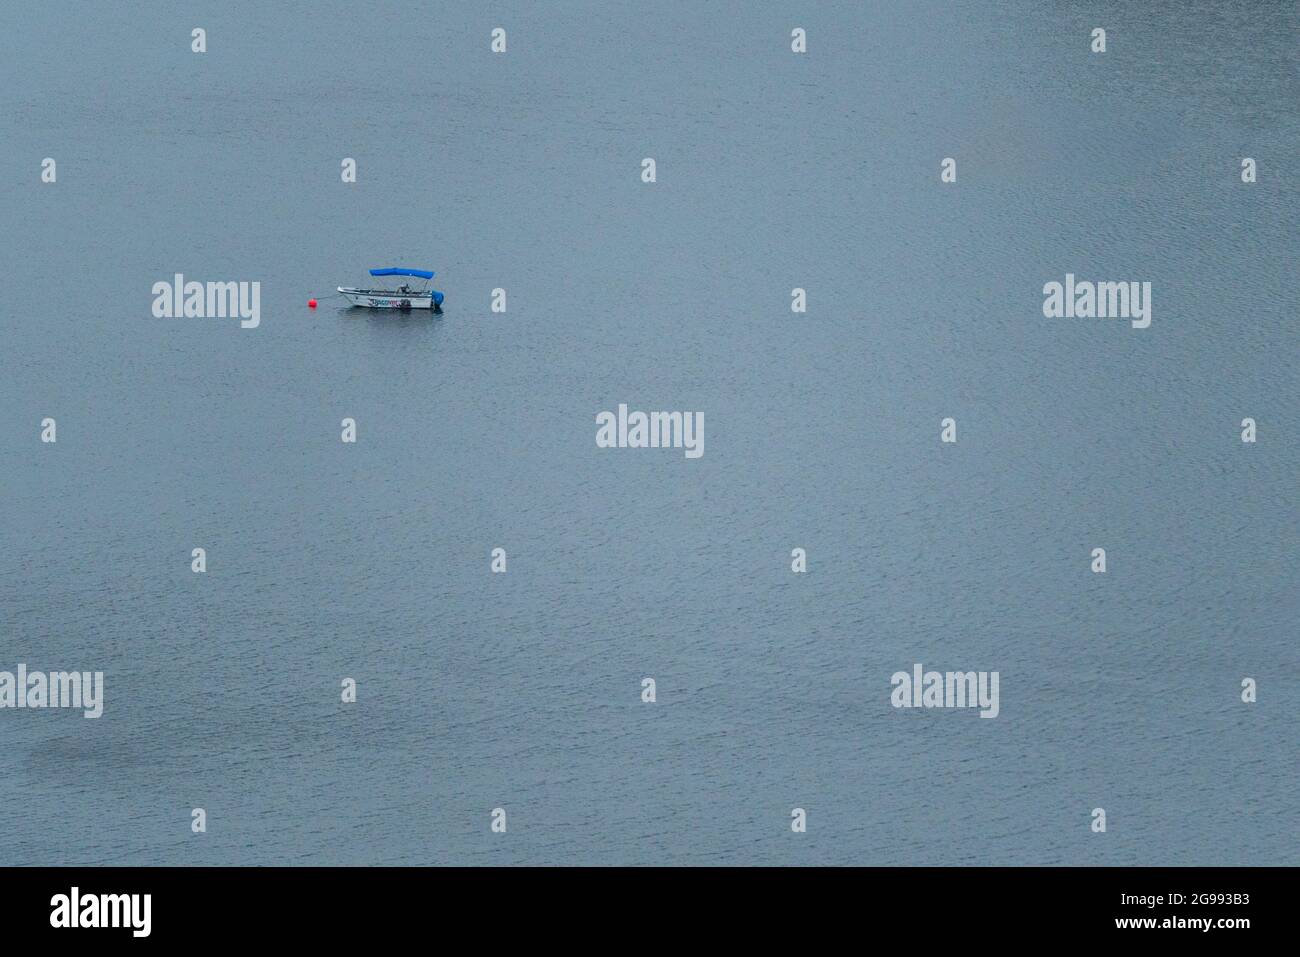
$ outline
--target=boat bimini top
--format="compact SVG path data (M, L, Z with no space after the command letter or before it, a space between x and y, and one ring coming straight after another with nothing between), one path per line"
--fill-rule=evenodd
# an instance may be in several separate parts
M373 268L369 270L369 274L374 277L393 276L409 276L429 280L436 274L432 271L414 269L389 267L391 268Z

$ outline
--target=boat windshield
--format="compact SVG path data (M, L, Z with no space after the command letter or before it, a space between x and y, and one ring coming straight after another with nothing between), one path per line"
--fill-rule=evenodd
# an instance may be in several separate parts
M374 291L389 291L413 294L422 294L427 291L429 280L416 277L400 276L392 277L368 277L368 284L361 288L368 288Z

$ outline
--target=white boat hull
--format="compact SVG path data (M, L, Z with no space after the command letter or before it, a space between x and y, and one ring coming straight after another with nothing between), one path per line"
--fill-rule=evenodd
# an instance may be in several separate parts
M356 289L345 287L338 287L339 294L353 305L370 308L393 309L434 309L434 299L431 292L420 293L406 293Z

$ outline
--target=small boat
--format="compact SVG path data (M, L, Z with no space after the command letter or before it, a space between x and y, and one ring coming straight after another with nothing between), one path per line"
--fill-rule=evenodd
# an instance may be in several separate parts
M404 282L395 289L367 289L338 286L338 293L354 305L374 309L395 309L406 311L413 309L430 309L435 313L440 313L444 296L442 292L428 288L428 281L434 277L434 271L400 268L380 268L368 270L372 277L402 276L424 280L418 289Z

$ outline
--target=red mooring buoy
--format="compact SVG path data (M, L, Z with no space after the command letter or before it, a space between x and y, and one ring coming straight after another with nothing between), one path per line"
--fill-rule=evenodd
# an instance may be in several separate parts
M308 300L308 306L313 309L317 308L317 300L313 298Z

